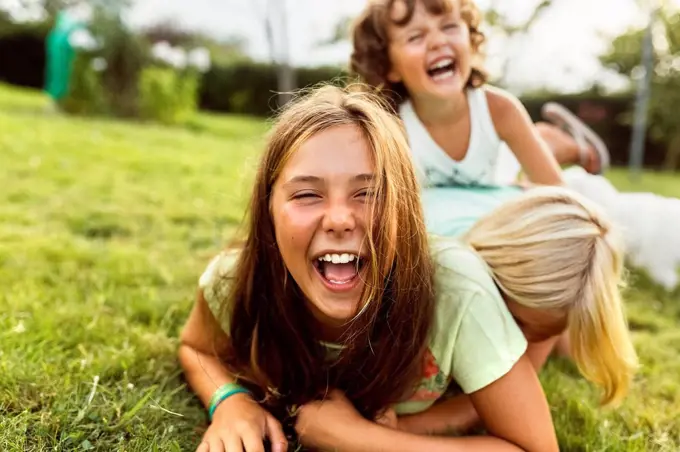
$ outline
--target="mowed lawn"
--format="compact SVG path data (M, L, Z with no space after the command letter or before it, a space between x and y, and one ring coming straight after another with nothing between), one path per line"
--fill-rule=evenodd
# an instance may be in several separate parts
M261 120L203 115L186 127L176 128L66 117L51 112L43 95L0 86L0 387L0 451L84 450L119 451L194 451L206 422L205 412L184 383L176 357L177 336L193 302L197 280L208 260L230 237L241 220L249 183L268 125ZM598 408L597 392L584 382L570 363L553 359L541 377L549 399L563 451L680 451L680 293L665 294L635 271L627 295L630 323L643 366L627 401L615 410ZM612 180L622 188L680 196L680 176L646 174L638 185L631 184L624 172L612 172Z

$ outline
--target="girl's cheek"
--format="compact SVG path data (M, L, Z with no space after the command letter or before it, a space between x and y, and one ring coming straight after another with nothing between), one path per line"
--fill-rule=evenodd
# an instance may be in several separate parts
M288 204L281 209L278 228L284 234L295 241L306 240L310 238L309 236L316 228L320 219L319 209L312 206L300 206Z

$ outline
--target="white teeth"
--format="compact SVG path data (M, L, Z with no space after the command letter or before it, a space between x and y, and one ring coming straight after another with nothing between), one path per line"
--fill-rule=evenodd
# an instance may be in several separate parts
M346 253L341 254L327 254L323 256L318 257L318 260L321 261L330 262L334 264L349 263L359 259L357 255Z
M430 70L440 69L450 65L453 64L453 59L449 58L448 58L441 60L435 64L431 66L430 65Z
M447 79L452 78L454 75L453 71L448 71L432 76L432 80L439 81Z

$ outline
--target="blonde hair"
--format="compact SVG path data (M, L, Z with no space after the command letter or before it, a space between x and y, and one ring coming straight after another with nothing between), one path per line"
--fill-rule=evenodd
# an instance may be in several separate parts
M626 395L638 363L627 325L620 289L623 281L624 251L619 233L594 204L565 189L550 187L534 188L517 199L507 203L476 223L464 238L480 255L488 265L498 286L505 296L519 304L529 308L566 313L572 355L581 373L588 379L604 388L602 404L616 403Z

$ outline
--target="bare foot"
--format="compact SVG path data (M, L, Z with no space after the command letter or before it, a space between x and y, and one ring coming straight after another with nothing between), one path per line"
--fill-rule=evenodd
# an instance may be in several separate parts
M600 174L610 166L610 159L609 152L605 144L599 136L579 118L562 105L552 102L544 104L542 111L543 117L550 121L557 129L563 132L573 140L572 147L575 145L577 161L568 163L578 163L587 171L592 174ZM574 153L572 148L570 154Z

